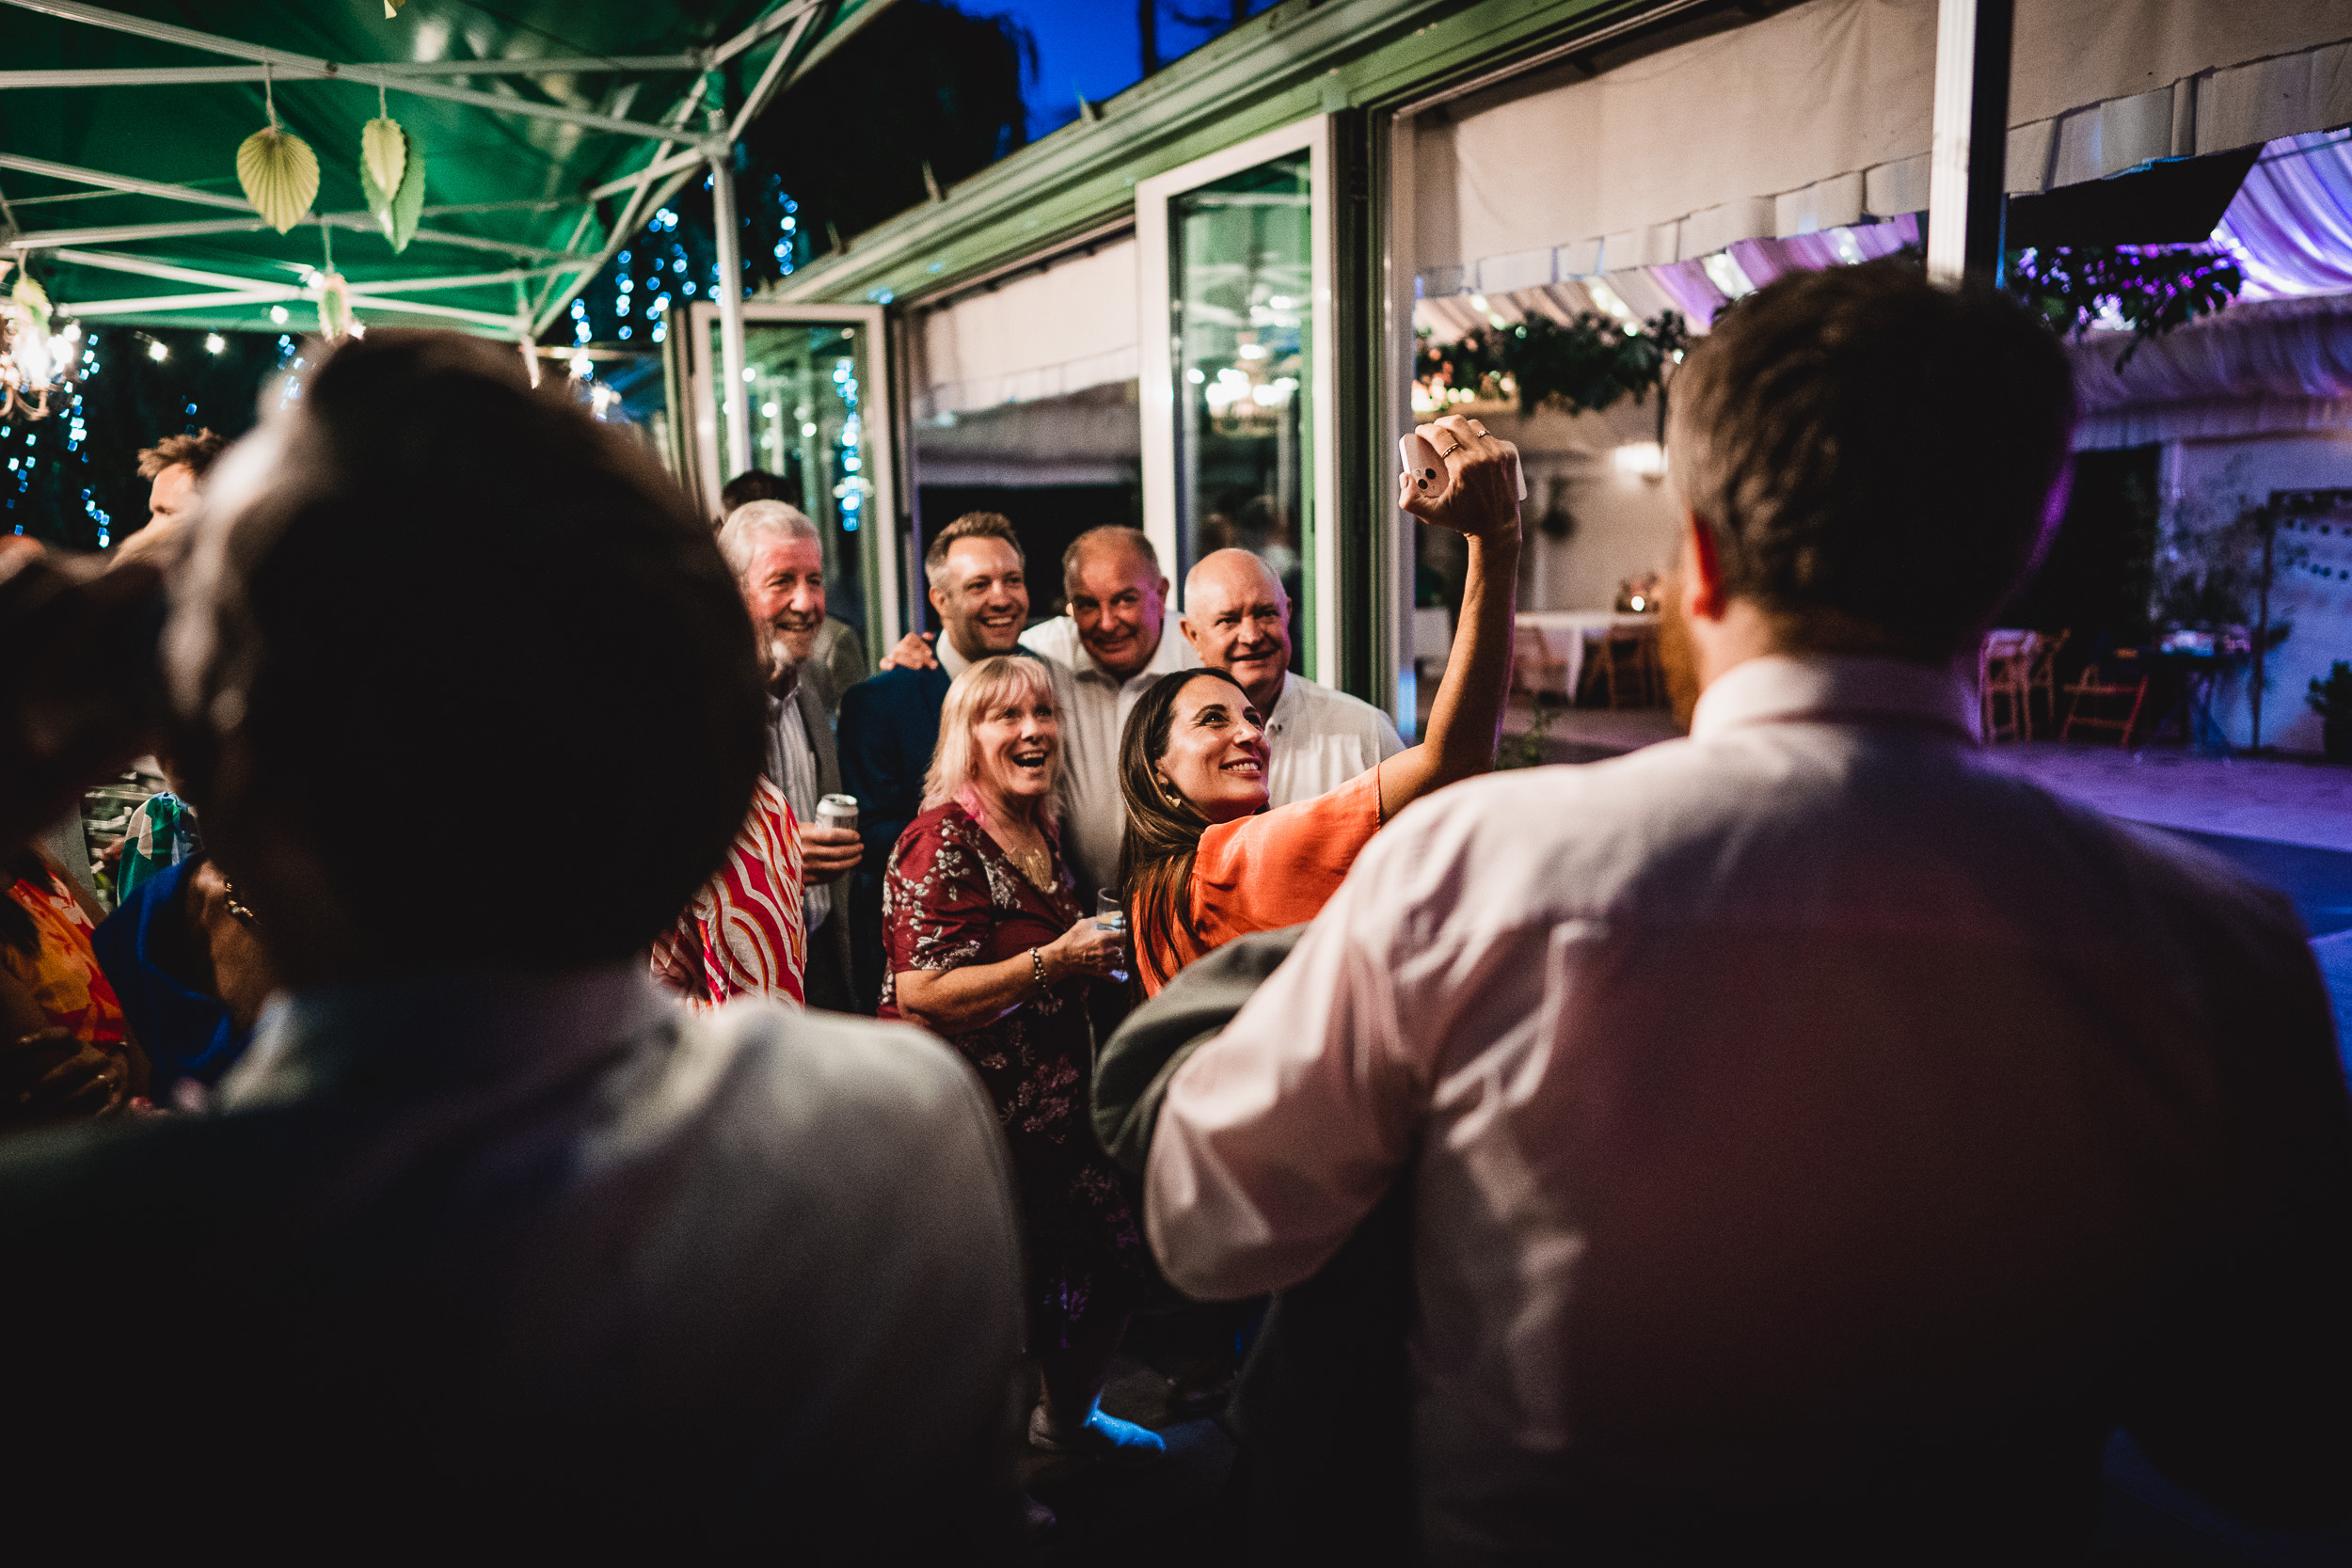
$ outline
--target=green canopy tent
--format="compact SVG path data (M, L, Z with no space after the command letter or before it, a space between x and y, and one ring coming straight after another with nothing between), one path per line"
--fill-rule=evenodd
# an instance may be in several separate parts
M56 0L0 0L0 255L12 281L29 272L62 313L97 324L303 331L318 325L331 277L358 322L452 327L534 343L632 232L687 182L730 166L738 136L776 95L887 4L889 0L502 1L496 8L457 0L209 0L203 5L148 0L136 13ZM273 122L303 139L317 156L317 196L285 233L264 223L239 180L240 145ZM382 114L397 122L425 172L413 233L397 251L362 182L362 130ZM721 276L741 277L731 180L713 181ZM721 291L726 362L741 373L740 288Z

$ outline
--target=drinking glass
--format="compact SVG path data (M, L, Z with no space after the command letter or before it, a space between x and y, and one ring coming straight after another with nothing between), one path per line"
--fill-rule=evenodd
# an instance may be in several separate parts
M1128 928L1128 920L1122 902L1116 893L1108 889L1098 890L1096 924L1099 928L1119 933L1123 937ZM1123 984L1130 978L1122 961L1120 967L1108 971L1108 977Z

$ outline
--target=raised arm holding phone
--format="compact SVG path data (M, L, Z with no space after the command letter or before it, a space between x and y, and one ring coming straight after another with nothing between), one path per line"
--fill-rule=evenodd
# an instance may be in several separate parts
M1518 452L1473 420L1451 415L1415 432L1428 455L1399 474L1398 506L1424 521L1462 532L1469 542L1469 566L1461 619L1424 739L1327 795L1267 811L1269 747L1263 716L1232 675L1213 670L1170 673L1139 701L1122 736L1120 776L1129 818L1120 871L1144 990L1152 994L1182 966L1236 936L1312 919L1378 828L1420 797L1491 768L1508 689L1519 532Z

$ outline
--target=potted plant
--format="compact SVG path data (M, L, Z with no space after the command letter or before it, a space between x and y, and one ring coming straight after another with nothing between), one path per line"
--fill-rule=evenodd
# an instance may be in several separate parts
M2327 679L2311 679L2307 702L2321 716L2323 723L2323 751L2329 761L2352 764L2352 662L2336 660Z

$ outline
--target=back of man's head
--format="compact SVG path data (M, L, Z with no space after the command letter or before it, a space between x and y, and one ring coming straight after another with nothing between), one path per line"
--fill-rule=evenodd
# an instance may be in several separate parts
M740 507L758 500L776 500L797 508L802 502L802 487L796 479L752 467L739 474L723 487L720 499L720 514L723 519L732 515Z
M298 403L221 463L167 651L187 756L204 770L202 807L253 861L300 865L388 968L457 959L547 970L627 958L668 925L723 857L744 816L762 756L763 694L745 608L708 530L653 460L556 395L528 388L513 352L451 335L383 331L340 346L310 375ZM264 926L303 921L305 910L262 907L282 881L252 898ZM528 875L506 887L518 846L527 849Z
M1671 384L1670 448L1675 481L1714 541L1724 593L1764 610L1788 650L1857 648L1937 663L1970 646L2039 558L2060 501L2074 406L2069 367L2053 334L1991 288L1932 286L1914 267L1892 261L1796 274L1742 299L1693 350Z

